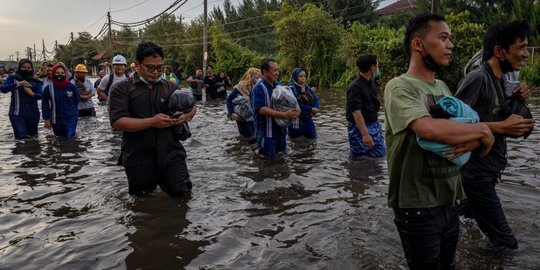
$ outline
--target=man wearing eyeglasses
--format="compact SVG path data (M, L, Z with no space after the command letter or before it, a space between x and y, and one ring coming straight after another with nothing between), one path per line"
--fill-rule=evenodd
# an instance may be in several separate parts
M153 42L144 42L139 44L136 53L136 65L138 69L138 73L131 77L116 84L111 87L109 106L109 116L112 127L123 132L121 155L119 159L119 164L123 165L127 176L130 194L139 196L152 192L159 185L161 189L171 196L180 196L188 194L192 187L185 159L187 153L174 132L174 126L180 125L192 119L196 112L195 106L191 112L182 114L179 118L172 118L166 114L169 97L177 88L174 83L160 79L163 71L163 49Z

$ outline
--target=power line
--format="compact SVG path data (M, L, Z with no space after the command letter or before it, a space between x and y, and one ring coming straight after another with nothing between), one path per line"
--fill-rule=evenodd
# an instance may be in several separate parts
M122 12L136 7L145 3L149 1L150 0L146 0L142 2L127 8L118 10L110 11L112 13Z

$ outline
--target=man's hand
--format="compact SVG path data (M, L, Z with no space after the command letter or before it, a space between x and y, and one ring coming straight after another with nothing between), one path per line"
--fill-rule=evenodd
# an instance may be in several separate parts
M528 84L524 83L521 83L520 85L513 90L513 93L520 98L524 100L531 96L531 90Z
M446 155L450 155L451 156L447 159L451 161L461 156L466 153L471 151L477 148L482 145L479 140L474 140L476 141L471 141L466 143L454 146L454 149L450 151L443 152L442 154L446 156Z
M534 124L534 120L532 119L525 119L521 116L519 115L513 114L503 121L504 128L503 126L503 133L514 137L518 137L523 135L524 134L529 131L529 130Z
M175 120L171 118L167 115L160 113L151 118L151 126L157 128L166 128L172 126Z
M193 106L192 110L188 113L186 113L182 114L179 118L175 119L170 118L173 120L172 126L173 125L179 125L192 120L197 111L196 106Z
M299 110L301 109L290 109L286 111L285 110L285 115L284 119L288 119L293 120L299 117L301 111Z
M240 121L241 119L241 118L238 114L234 113L232 113L230 117L231 120L236 121Z
M372 149L374 145L374 141L372 137L369 133L365 134L362 134L363 142L364 146L365 146L370 149Z
M317 108L313 107L311 111L311 116L315 116L318 112L319 110Z

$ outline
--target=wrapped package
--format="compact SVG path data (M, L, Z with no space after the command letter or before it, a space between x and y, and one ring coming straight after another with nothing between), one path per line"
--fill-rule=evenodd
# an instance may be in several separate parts
M233 106L233 111L238 115L239 115L243 122L244 121L253 121L253 110L252 110L250 101L249 97L243 96L241 95L232 100Z
M173 111L179 111L185 113L186 113L190 112L195 103L194 97L193 96L190 91L177 89L171 95L169 99L169 105L168 103L169 108Z
M170 96L168 105L171 113L171 117L179 118L182 113L190 113L195 103L194 98L190 91L177 89ZM174 132L176 139L183 141L190 137L191 137L191 132L188 124L189 123L185 122L180 125L174 126Z
M286 111L292 109L300 109L298 104L297 99L290 88L291 87L285 86L277 86L273 91L271 101L271 105L273 109L281 112ZM289 126L292 122L292 120L286 119L275 119L277 124L284 127Z

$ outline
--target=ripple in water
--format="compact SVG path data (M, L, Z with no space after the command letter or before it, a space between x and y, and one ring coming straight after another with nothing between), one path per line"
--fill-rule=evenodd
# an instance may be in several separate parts
M77 138L72 140L57 139L41 126L38 140L14 141L7 115L9 95L0 95L0 185L0 269L304 269L403 269L406 265L391 211L385 204L388 182L385 160L350 161L344 110L345 96L342 92L325 90L320 93L322 104L321 113L316 118L319 138L315 147L302 140L289 142L287 155L273 163L255 158L249 150L248 143L237 136L236 125L225 118L224 102L215 101L200 105L197 115L191 124L193 136L183 143L189 153L187 161L194 187L191 198L180 200L172 199L159 191L144 199L128 197L126 178L122 167L116 166L121 140L120 135L111 131L105 107L97 107L98 118L82 119L79 124ZM539 123L529 140L509 139L510 162L498 191L511 226L515 231L521 246L513 260L502 260L483 250L486 240L472 221L465 219L460 239L457 262L459 269L538 269L540 249L540 231L537 217L540 202L539 159ZM534 116L538 120L540 109L533 105Z

